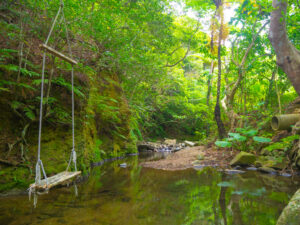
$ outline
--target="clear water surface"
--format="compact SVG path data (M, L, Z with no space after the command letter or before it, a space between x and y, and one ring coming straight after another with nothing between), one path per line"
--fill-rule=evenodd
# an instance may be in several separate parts
M173 225L193 224L202 225L210 224L214 225L221 224L252 225L268 225L275 224L281 212L293 194L300 186L300 179L267 175L252 171L241 174L228 175L210 167L197 171L193 169L181 171L166 171L140 167L138 163L148 158L140 156L131 156L123 160L114 161L92 169L91 173L87 179L77 185L78 191L78 196L75 195L75 186L50 190L49 194L38 196L38 202L35 209L26 195L0 198L0 224L6 225L45 224L80 224L91 225L95 224L108 225L142 225L146 224ZM120 168L119 164L124 162L128 164L128 168Z

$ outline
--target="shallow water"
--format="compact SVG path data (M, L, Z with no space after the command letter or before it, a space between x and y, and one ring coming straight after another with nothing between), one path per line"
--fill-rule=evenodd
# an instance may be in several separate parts
M135 156L131 156L126 159L107 163L102 166L93 168L91 173L87 180L77 185L78 191L78 196L75 195L74 187L54 189L48 194L39 196L36 208L33 207L33 202L28 202L28 196L19 196L0 198L0 224L80 224L127 225L159 224L164 225L193 224L202 225L209 224L266 225L275 224L282 210L295 191L300 187L300 178L288 178L277 176L264 175L253 171L249 171L243 174L228 175L211 168L207 168L197 171L192 169L181 171L165 171L139 167L139 162L146 158ZM117 165L127 161L128 168L121 168Z

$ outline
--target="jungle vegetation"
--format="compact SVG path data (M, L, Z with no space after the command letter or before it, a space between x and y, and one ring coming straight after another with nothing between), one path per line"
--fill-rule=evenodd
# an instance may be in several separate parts
M100 149L104 142L103 135L110 139L135 143L138 140L171 137L181 139L188 139L205 143L228 137L228 132L239 132L235 129L253 130L266 138L273 136L268 125L272 115L283 112L286 106L300 94L299 73L300 25L299 0L207 0L87 0L83 1L65 0L64 7L74 58L80 62L75 69L75 91L77 124L86 124L91 127L91 120L96 120L92 141L96 149ZM60 0L46 0L42 1L30 0L8 0L0 2L0 92L2 121L13 118L13 123L1 122L1 157L7 159L14 154L16 161L34 160L30 156L30 146L35 140L29 137L36 133L39 110L42 56L38 45L43 43L60 4ZM70 100L70 65L48 55L46 62L46 80L44 121L48 126L70 128L71 121ZM67 52L66 32L61 24L58 24L49 45L62 52ZM113 147L113 151L117 151L124 146L110 142ZM98 151L98 157L108 152ZM287 62L284 53L291 55Z

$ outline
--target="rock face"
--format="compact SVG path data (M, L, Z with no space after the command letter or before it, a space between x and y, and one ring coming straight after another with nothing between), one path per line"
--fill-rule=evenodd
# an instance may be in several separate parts
M253 164L256 160L256 156L250 153L242 152L239 153L239 154L235 156L235 157L230 163L231 166L238 166L236 165L244 166L248 166Z
M300 221L300 188L294 195L288 204L284 209L281 214L277 222L277 225L299 225Z

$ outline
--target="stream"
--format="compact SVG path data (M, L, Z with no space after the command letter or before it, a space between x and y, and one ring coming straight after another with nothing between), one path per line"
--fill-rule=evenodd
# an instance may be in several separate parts
M227 174L212 168L205 168L201 170L190 169L179 171L166 171L139 167L140 162L158 157L151 154L132 156L104 164L93 168L87 179L76 185L78 192L76 197L75 186L53 189L47 194L38 196L36 208L33 204L33 200L29 201L27 195L0 197L0 224L6 225L27 224L84 224L91 225L95 224L108 225L134 225L153 224L166 225L197 224L204 225L209 224L268 225L275 224L281 212L294 193L300 186L300 177L291 178L264 174L254 171L247 171L242 174ZM118 165L122 163L127 163L127 167L123 168Z

